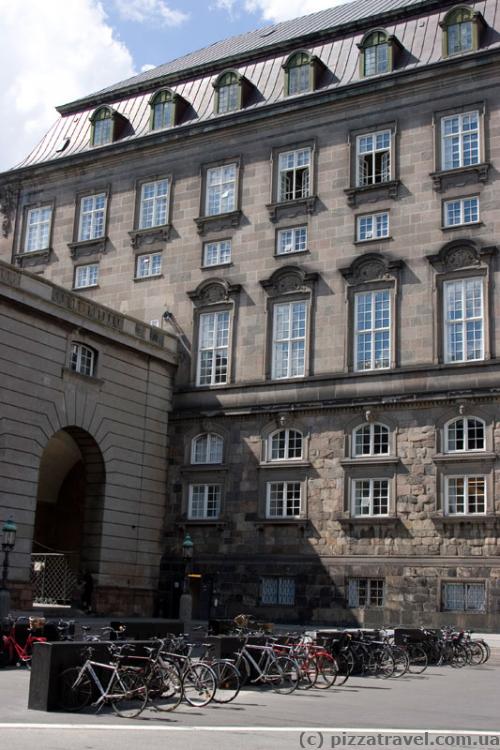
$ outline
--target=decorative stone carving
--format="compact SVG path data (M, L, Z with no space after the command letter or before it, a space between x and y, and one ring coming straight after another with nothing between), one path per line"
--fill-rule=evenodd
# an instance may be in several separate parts
M106 253L107 245L107 237L103 237L98 239L79 242L68 243L68 247L70 248L70 254L73 259L77 259L82 257L86 257L91 255L102 254Z
M194 219L197 226L198 234L203 235L208 231L222 231L229 228L237 227L241 224L242 210L236 210L228 213L211 216L201 216Z
M435 267L438 272L445 273L481 265L492 255L497 252L497 247L492 247L478 248L475 242L471 240L456 240L446 244L437 254L427 256L427 260Z
M347 202L350 207L355 207L359 202L376 201L380 199L388 198L396 200L399 196L399 189L401 184L401 180L393 180L385 182L370 185L348 188L343 191L347 197Z
M241 285L237 284L231 284L225 280L217 279L208 279L200 284L197 289L187 293L190 298L197 307L204 307L212 305L231 301L241 290Z
M14 257L17 265L23 268L47 264L50 261L51 249L44 250L27 253L20 253Z
M274 272L269 279L261 280L260 282L262 286L270 296L278 297L293 293L310 293L318 277L317 273L306 272L305 270L295 266L287 266Z
M394 261L386 259L381 254L371 253L358 258L347 268L339 269L350 285L358 285L363 283L385 279L392 279L396 278L402 266L402 260Z
M451 170L442 170L431 173L430 176L432 180L433 188L436 192L442 192L446 184L460 186L472 182L486 183L488 181L490 165L489 163L484 163Z
M128 231L131 239L131 244L134 249L139 249L143 245L149 245L155 242L166 242L170 239L171 225L167 224L160 227L156 227L145 229Z
M315 195L304 198L283 202L267 204L266 207L268 211L270 220L274 223L283 216L287 218L293 218L304 215L306 216L315 213L316 208L317 196Z
M2 233L3 237L7 238L12 230L13 217L16 209L20 190L20 187L18 183L4 184L0 189L0 212L3 216L2 223Z

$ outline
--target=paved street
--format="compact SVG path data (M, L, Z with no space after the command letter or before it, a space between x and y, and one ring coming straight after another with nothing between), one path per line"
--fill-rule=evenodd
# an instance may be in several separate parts
M144 713L138 720L128 721L107 713L96 716L91 712L80 714L48 713L26 710L30 673L20 669L1 670L0 675L0 734L3 746L13 750L31 748L57 750L101 750L130 750L139 746L154 750L168 746L169 750L197 748L279 750L283 749L347 747L351 733L359 729L370 735L381 729L387 730L385 736L405 730L409 733L425 730L493 732L500 732L500 712L498 706L500 667L487 665L457 670L449 668L431 668L423 676L407 676L399 680L352 678L344 687L327 691L298 692L289 697L252 689L242 692L233 704L198 709L182 706L173 714ZM379 746L389 747L402 746L400 736L397 744L378 741ZM425 738L425 746L432 746L436 738ZM317 733L322 727L325 731L323 738ZM496 746L500 746L500 737L496 737ZM476 746L482 746L476 736ZM448 738L445 746L452 746ZM407 736L405 743L413 741Z

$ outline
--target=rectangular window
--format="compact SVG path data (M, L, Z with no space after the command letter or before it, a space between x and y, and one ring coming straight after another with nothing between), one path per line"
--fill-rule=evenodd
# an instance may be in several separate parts
M227 113L239 109L239 93L240 85L237 83L233 83L226 85L221 85L218 89L218 113Z
M273 379L300 377L305 375L306 336L307 316L307 304L304 300L295 302L275 304L273 312L273 338L272 375Z
M359 187L391 181L391 130L386 130L378 132L357 136L356 141L357 178L356 185Z
M308 238L308 230L307 226L302 226L279 230L277 237L277 255L284 255L297 252L302 252L307 250Z
M389 71L389 47L387 43L383 43L370 46L364 47L364 76L370 76L385 73Z
M295 95L307 92L310 90L310 63L292 66L288 67L288 95Z
M221 500L221 485L204 485L189 485L189 500L188 517L191 519L207 519L218 518L220 514Z
M456 611L461 612L465 611L476 612L486 612L486 588L484 583L458 583L444 582L442 585L442 607L444 611Z
M82 197L80 204L80 215L78 237L78 241L87 241L104 237L107 197L106 193L102 193L89 196Z
M311 148L302 149L286 152L279 154L278 197L278 202L282 202L304 198L310 195Z
M28 210L26 219L27 223L25 235L24 252L26 253L44 250L49 248L50 235L52 215L52 208L49 206L39 208L35 208Z
M387 238L389 235L389 212L382 212L374 214L359 216L357 218L357 241L366 241Z
M390 291L386 290L359 293L355 295L355 370L360 371L389 368L391 364L391 308Z
M446 485L447 515L465 515L484 514L486 510L486 480L484 476L463 476L459 477L445 477Z
M479 112L474 111L441 118L441 147L442 169L447 170L470 166L480 162Z
M295 581L291 578L266 577L261 579L261 605L270 605L295 606Z
M300 482L267 482L267 505L266 516L269 518L289 518L300 517L302 509L302 491Z
M167 222L168 206L169 188L169 179L163 179L161 180L144 183L141 187L140 210L139 229L145 229L165 225Z
M445 361L450 363L480 360L484 358L484 323L483 282L482 278L472 278L468 279L444 282L444 315Z
M353 480L352 485L352 511L354 516L381 516L388 515L389 511L389 480L385 479L365 479L361 480Z
M153 254L145 254L137 256L136 267L136 278L146 278L161 275L162 269L162 253L155 253Z
M211 168L207 170L206 203L205 207L206 215L211 216L230 212L236 210L236 192L237 170L237 164L233 163L219 167Z
M197 385L215 385L227 383L228 377L230 311L220 311L222 312L207 313L200 315L198 363L198 370Z
M96 286L98 284L99 270L99 264L89 264L87 265L79 266L75 268L75 280L74 285L75 289L79 289L83 288Z
M444 203L444 227L458 226L466 224L479 223L479 198L476 196L469 198L464 198L451 200Z
M221 265L226 264L231 262L231 240L220 240L222 241L210 242L205 243L203 249L203 266L206 267Z
M71 349L70 369L75 372L88 376L93 376L95 369L95 362L96 356L94 350L84 345L76 343L73 343Z
M106 117L102 119L96 119L93 124L93 135L92 146L98 146L107 144L112 142L113 128L114 121L112 117Z
M348 606L352 608L373 607L381 607L384 605L385 583L383 579L350 579L348 583Z

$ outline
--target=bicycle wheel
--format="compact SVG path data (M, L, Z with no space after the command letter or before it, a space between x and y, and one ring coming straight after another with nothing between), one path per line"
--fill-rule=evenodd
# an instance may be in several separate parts
M392 677L395 669L395 663L390 648L385 648L370 655L371 657L369 664L369 668L375 676L379 676L385 679Z
M394 670L392 676L396 678L402 677L406 674L409 669L409 659L407 654L401 647L392 645L394 646L390 646L391 653L394 660Z
M158 711L167 712L175 710L182 700L183 692L182 679L179 670L175 664L166 662L155 664L148 680L148 702L151 707Z
M240 676L239 672L231 662L223 660L219 660L214 662L210 665L216 676L216 690L213 699L215 703L228 703L236 698L240 690Z
M354 659L350 650L340 651L340 653L334 657L337 665L338 673L335 684L338 686L342 686L349 678L354 668Z
M251 675L251 668L248 662L244 656L239 657L239 659L237 655L236 659L235 666L239 673L240 683L240 688L246 685L250 681Z
M112 678L107 691L109 702L114 712L119 716L123 718L134 718L141 714L145 707L148 701L148 690L142 673L131 669L124 668L120 670Z
M298 689L308 690L315 686L318 679L319 671L316 657L303 655L297 655L295 660L299 668L299 674L300 678L299 680Z
M214 697L217 685L216 677L214 672L208 665L200 663L192 663L183 674L184 697L189 705L197 707L202 707L207 705Z
M338 666L336 661L333 656L325 653L316 656L316 658L318 669L318 677L316 683L316 687L320 689L327 689L334 685L338 676Z
M467 663L467 654L466 650L463 645L459 644L453 644L452 651L450 661L452 667L456 668L460 668L464 667Z
M412 674L420 674L424 672L428 665L428 658L424 649L420 646L416 644L411 644L408 646L409 672Z
M60 673L58 680L58 696L57 703L59 708L65 711L71 711L76 712L81 710L91 702L92 692L92 684L90 678L86 672L83 672L79 678L81 667L71 667Z
M300 679L299 668L296 662L288 657L279 656L268 665L265 675L265 682L270 685L275 692L282 694L289 694L293 692L297 689Z

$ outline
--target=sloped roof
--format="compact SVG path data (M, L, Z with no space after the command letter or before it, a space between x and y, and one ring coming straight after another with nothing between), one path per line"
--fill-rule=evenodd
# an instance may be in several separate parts
M159 79L198 67L217 63L233 57L263 51L267 48L320 32L329 32L353 24L362 20L407 8L425 7L436 0L354 0L354 2L310 14L305 16L262 28L233 37L228 38L122 81L62 107L62 110L98 97L118 93L122 90L151 83Z

